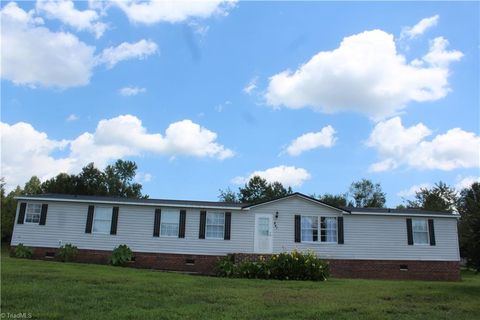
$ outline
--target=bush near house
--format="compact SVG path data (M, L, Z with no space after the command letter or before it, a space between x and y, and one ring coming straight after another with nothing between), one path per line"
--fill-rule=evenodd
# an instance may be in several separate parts
M112 255L110 261L111 264L115 266L122 266L126 264L127 262L132 260L133 255L131 250L127 245L123 244L117 247L113 250Z
M28 259L32 257L33 253L31 248L23 245L23 243L19 243L16 247L15 249L14 256L17 258L23 258Z
M235 263L228 257L219 260L216 266L216 275L223 277L245 278L266 279L289 280L301 280L322 281L326 280L329 275L329 267L328 263L320 259L313 252L307 252L303 253L296 250L290 253L285 252L267 257L262 257L257 261L246 261L239 263Z
M75 260L75 256L76 257L78 252L78 248L77 247L69 243L64 245L59 248L59 251L57 256L59 257L60 261L66 262L70 262Z

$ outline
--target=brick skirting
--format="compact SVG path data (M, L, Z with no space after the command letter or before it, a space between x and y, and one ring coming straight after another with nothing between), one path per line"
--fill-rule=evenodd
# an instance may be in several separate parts
M454 281L460 280L460 263L456 261L429 261L407 260L358 260L326 259L330 265L330 272L333 277L344 278L387 279L405 279ZM215 263L224 256L153 253L134 252L135 261L129 262L127 266L142 268L195 273L210 275L214 274ZM103 264L108 264L111 255L111 251L79 249L75 262ZM33 259L54 260L58 248L33 247ZM238 253L229 255L235 263L258 260L261 256L268 259L271 255ZM11 247L12 253L15 247Z
M460 261L430 261L408 260L377 260L331 259L325 259L330 264L330 272L333 277L342 278L384 279L405 279L426 280L457 281L461 279L460 272ZM231 254L232 261L239 263L246 261L255 261L262 257L267 259L272 256L268 254L264 255L236 253L238 254Z

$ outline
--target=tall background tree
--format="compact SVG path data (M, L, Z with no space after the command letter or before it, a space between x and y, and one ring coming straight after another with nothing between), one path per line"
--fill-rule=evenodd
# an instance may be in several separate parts
M319 196L313 195L311 197L316 198L325 203L336 207L344 207L352 205L350 204L352 203L349 204L347 199L348 195L346 194L336 194L338 195L332 194L327 193Z
M459 221L460 249L462 257L466 258L468 266L474 268L480 273L480 183L477 182L472 184L469 188L466 188L461 191L457 205L458 211L461 217Z
M379 183L374 183L370 180L366 179L361 180L352 183L349 189L349 195L353 200L353 205L356 207L369 207L382 208L385 206L386 198L386 194L383 192Z
M417 208L425 210L434 211L445 211L452 212L455 210L457 202L457 193L455 189L440 181L431 188L422 188L416 192L414 200L407 200L407 208Z
M219 190L220 193L218 197L220 201L250 203L252 204L270 200L284 196L292 193L291 187L285 187L279 182L268 183L266 179L254 175L243 187L240 187L237 193L228 188L224 190Z
M131 161L117 160L113 165L109 165L102 171L97 168L91 163L84 167L79 174L71 174L61 173L54 177L41 183L40 179L34 175L22 188L19 186L15 189L6 195L5 184L2 178L1 185L1 232L2 242L9 242L12 234L16 210L16 201L14 198L19 195L47 193L72 194L81 195L98 195L137 198L148 198L148 195L142 194L142 185L135 181L137 167L136 163Z

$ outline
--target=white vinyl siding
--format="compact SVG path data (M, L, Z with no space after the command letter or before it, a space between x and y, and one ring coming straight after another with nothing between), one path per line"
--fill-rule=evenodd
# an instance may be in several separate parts
M27 223L31 223L38 224L40 220L41 210L41 204L29 203L28 202L25 213L25 218L24 222Z
M43 200L36 203L48 203L48 223L41 228L33 224L15 224L11 244L16 245L22 243L27 246L57 248L63 243L72 243L80 249L105 250L112 250L120 244L126 244L135 252L194 254L205 255L225 255L229 253L254 253L255 214L273 214L273 227L272 232L274 253L296 250L312 250L322 258L329 259L419 260L458 261L459 257L457 229L457 220L453 218L435 218L436 246L423 245L415 246L408 245L405 224L405 216L365 215L343 213L297 197L293 197L247 210L232 210L231 240L215 239L199 240L200 211L204 208L187 208L185 239L166 237L152 237L154 211L151 206L129 205L118 204L121 213L118 218L118 229L117 236L113 237L108 234L85 234L88 208L88 203L56 202ZM328 245L319 245L319 243L295 243L294 238L294 215L326 217L334 217L343 216L344 224L344 244L332 243ZM179 209L169 207L162 207L162 212ZM224 210L208 210L223 215Z
M161 214L160 237L178 237L179 229L179 211L175 211L171 210L172 211L163 211Z
M206 239L222 239L224 238L225 216L223 212L220 213L216 212L207 212L206 219L206 231L205 236L206 234Z
M429 243L429 233L428 228L427 219L412 219L412 227L413 239L414 245L428 245Z
M110 233L111 226L112 212L113 207L104 207L96 206L95 209L94 213L93 226L93 230L92 228L93 233L108 234Z

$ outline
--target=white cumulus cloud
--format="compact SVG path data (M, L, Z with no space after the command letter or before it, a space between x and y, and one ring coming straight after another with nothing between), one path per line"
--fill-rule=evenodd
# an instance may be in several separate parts
M466 176L468 177L461 178L455 185L455 189L460 192L461 191L466 188L472 187L471 186L472 184L476 182L480 183L480 176Z
M77 120L80 118L75 114L70 114L66 119L67 122L72 122Z
M1 77L18 84L33 86L53 86L62 88L85 85L89 82L95 62L94 55L95 48L80 41L75 35L64 32L52 32L41 25L41 19L34 17L33 11L27 12L18 7L16 3L10 2L1 11L1 17L2 23L0 44L2 48L1 61Z
M395 117L385 121L379 122L372 131L368 140L367 145L376 149L381 160L370 167L370 171L384 171L402 166L410 167L418 169L427 169L450 170L458 168L473 168L480 167L480 159L478 153L480 149L480 137L472 132L467 132L459 128L454 128L449 130L445 133L434 136L432 140L425 139L432 134L431 130L421 123L408 128L403 127L400 117Z
M295 187L300 186L307 180L311 178L310 174L307 170L303 168L299 168L292 166L279 165L281 166L274 167L261 171L255 171L248 175L244 177L242 176L238 176L232 179L232 183L237 184L243 184L248 182L251 178L255 176L259 176L265 179L271 183L275 182L279 182L286 186L290 186Z
M292 156L297 156L303 153L303 152L318 148L320 147L329 148L333 146L336 140L335 134L336 132L332 126L329 125L321 129L322 130L318 132L312 132L304 134L292 141L286 149L287 153Z
M434 40L429 51L424 57L415 59L410 64L404 56L397 52L394 36L381 30L374 30L364 32L344 38L339 47L331 51L321 51L294 71L286 70L270 77L265 97L267 105L277 108L282 106L293 109L310 107L317 111L328 113L351 111L362 113L375 120L379 120L397 113L404 109L409 102L435 101L446 96L450 90L448 83L449 70L447 63L461 59L462 54L458 51L447 51L447 40Z
M106 24L99 21L100 15L94 10L88 9L83 11L76 9L73 1L69 0L37 0L36 8L39 13L44 13L48 18L52 18L60 20L63 23L71 26L78 31L86 30L95 33L96 38L100 38L107 28Z
M186 1L175 1L171 0L161 1L132 1L116 0L112 2L121 9L126 14L130 21L134 23L151 24L162 22L167 22L172 23L181 22L193 18L207 18L213 15L227 15L230 9L235 5L235 1L214 0Z
M98 64L106 64L110 69L114 66L119 62L124 60L135 59L143 59L150 55L156 53L158 49L158 45L154 42L150 40L143 39L135 43L124 42L119 45L115 47L111 47L104 49L98 58Z
M415 38L421 35L427 31L429 29L437 25L439 19L439 15L434 15L434 16L422 19L415 25L410 27L406 27L402 30L400 38L408 38L410 39Z
M1 138L2 148L1 171L9 188L25 182L33 175L38 175L42 180L51 177L61 172L75 173L90 162L94 162L98 167L103 167L111 161L121 158L146 154L155 154L172 157L181 156L191 156L201 158L209 157L221 160L233 156L233 151L216 142L217 134L189 120L184 120L172 123L167 128L164 134L158 133L149 133L138 118L132 115L122 115L115 118L100 120L94 132L86 132L71 140L57 140L48 138L46 133L38 131L29 124L22 122L12 125L1 123ZM55 157L53 153L59 150L67 151L64 157Z
M65 88L88 85L96 65L105 64L110 68L120 61L128 59L142 59L156 52L158 47L153 41L143 39L135 43L123 43L116 47L107 48L99 55L95 55L96 48L81 41L73 34L66 32L53 32L43 26L43 20L35 15L33 10L26 12L14 2L10 2L1 9L0 16L2 23L0 42L2 48L1 61L1 77L19 85Z
M407 189L402 190L397 193L398 196L406 198L415 196L416 192L420 191L422 189L428 189L432 187L433 185L429 183L421 183L423 184L414 185Z
M257 82L258 78L256 77L255 77L251 79L245 87L244 86L243 92L249 95L253 93L253 92L257 87Z
M133 96L137 95L141 93L145 93L146 91L146 89L145 88L137 87L124 87L120 89L119 90L119 94L123 96Z

